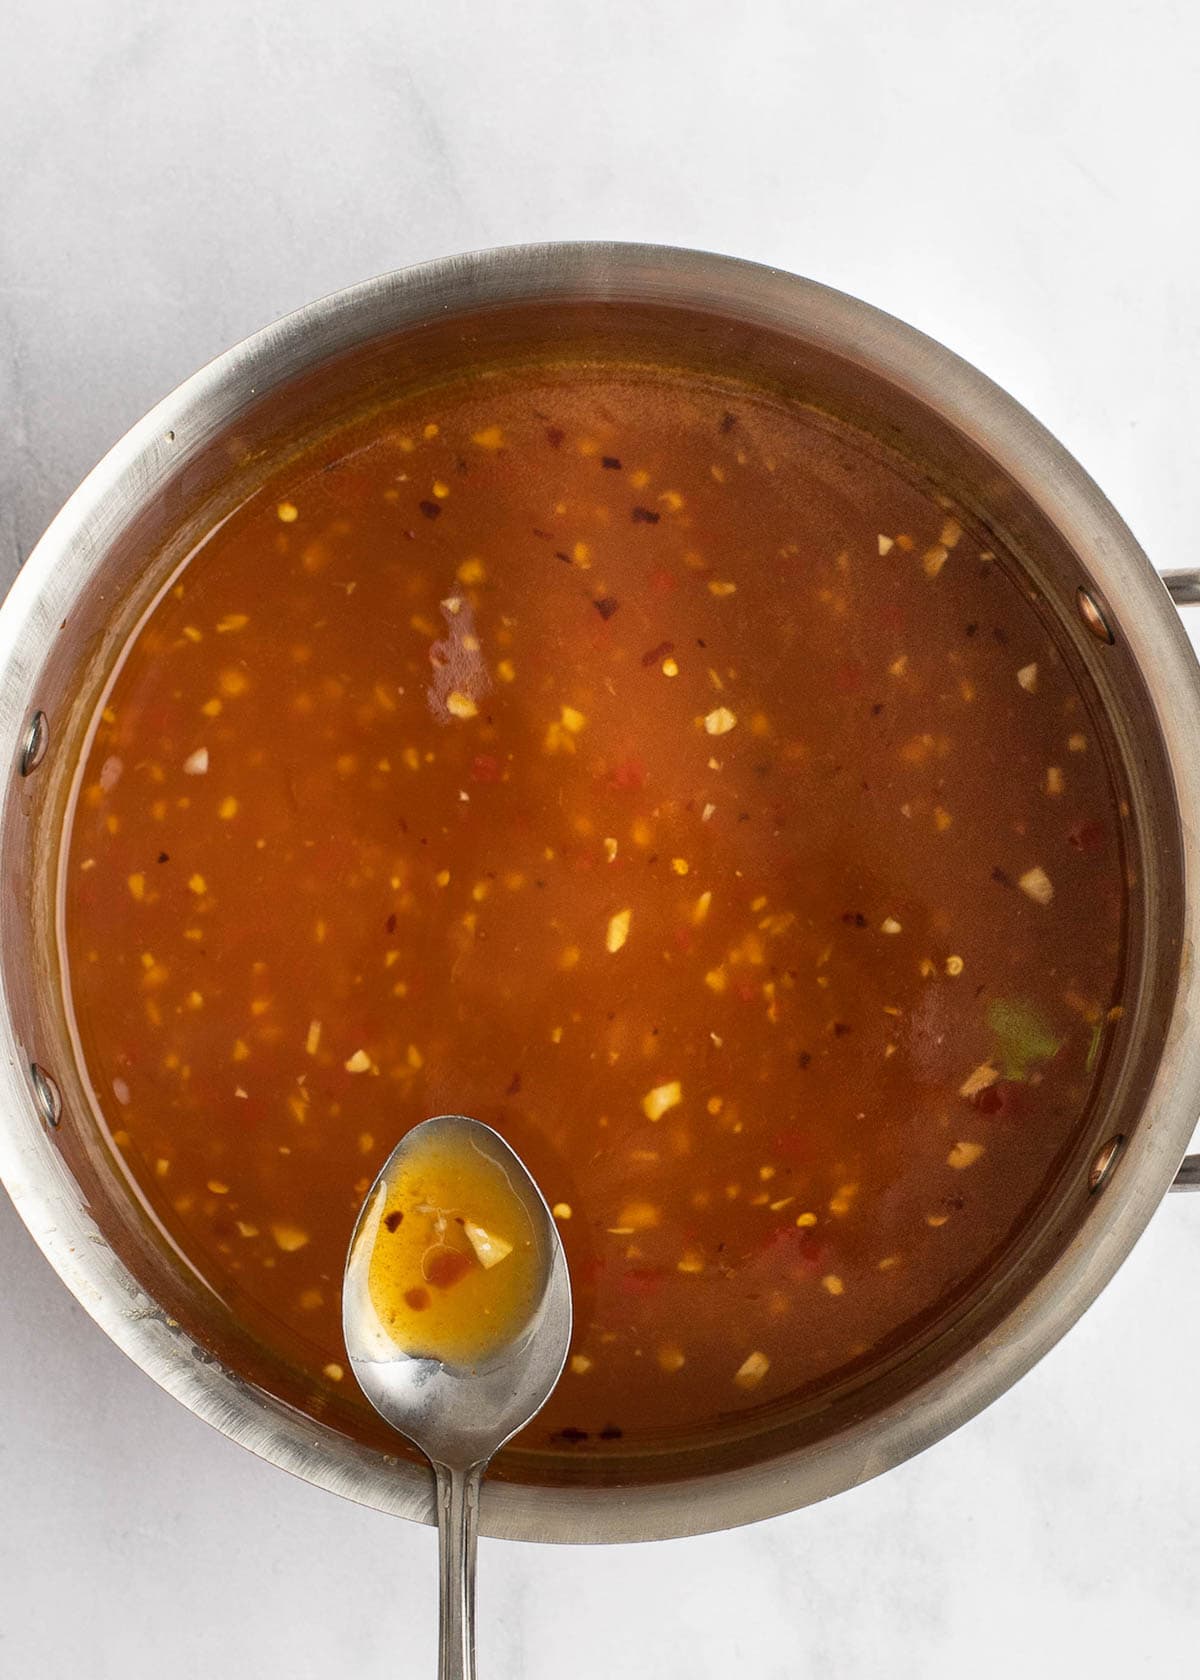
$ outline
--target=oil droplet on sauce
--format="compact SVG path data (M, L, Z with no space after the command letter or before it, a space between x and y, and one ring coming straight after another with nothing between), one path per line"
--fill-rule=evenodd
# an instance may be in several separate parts
M502 1168L469 1143L453 1138L413 1146L378 1188L358 1241L369 1246L367 1282L371 1304L389 1339L406 1354L470 1365L486 1359L516 1338L531 1317L537 1303L540 1262L529 1214Z

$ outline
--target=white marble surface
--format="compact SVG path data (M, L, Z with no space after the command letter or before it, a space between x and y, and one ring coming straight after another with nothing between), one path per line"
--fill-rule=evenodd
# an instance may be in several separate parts
M458 0L276 0L179 6L160 0L9 0L3 33L10 54L0 130L0 557L24 553L85 468L155 399L209 356L285 309L375 271L464 247L548 237L617 236L713 246L803 271L876 301L946 341L1007 385L1080 454L1163 565L1194 562L1200 405L1200 221L1195 214L1200 13L1182 0L1117 5L1107 0L780 0L776 2L527 0L519 8ZM480 1562L485 1677L862 1676L1191 1675L1200 1627L1200 1463L1190 1455L1200 1394L1200 1199L1173 1198L1099 1306L1021 1387L946 1444L853 1495L756 1529L646 1549L557 1550L485 1544ZM200 1424L122 1359L68 1298L0 1199L0 1675L16 1680L386 1677L433 1672L433 1535L355 1509L269 1469Z

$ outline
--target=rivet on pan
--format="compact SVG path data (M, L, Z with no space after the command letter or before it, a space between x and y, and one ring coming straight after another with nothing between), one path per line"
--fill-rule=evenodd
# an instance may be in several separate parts
M1089 1175L1089 1188L1092 1193L1100 1190L1107 1181L1125 1142L1124 1136L1119 1134L1111 1138L1100 1147L1093 1161Z
M21 776L27 776L38 767L45 755L49 739L49 727L45 712L38 710L30 721L22 747L19 763Z
M50 1128L57 1128L60 1122L62 1110L62 1098L56 1083L37 1063L31 1063L30 1068L30 1077L38 1107L44 1121Z
M1114 643L1115 638L1104 613L1093 595L1082 587L1077 588L1076 597L1077 610L1083 622L1090 632L1099 640L1110 645Z

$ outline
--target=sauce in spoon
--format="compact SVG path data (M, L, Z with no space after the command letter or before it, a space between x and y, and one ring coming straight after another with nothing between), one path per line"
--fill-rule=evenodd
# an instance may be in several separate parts
M502 1166L464 1137L434 1135L415 1143L377 1185L356 1239L368 1261L367 1291L377 1334L408 1355L473 1366L512 1344L538 1305L543 1266L528 1213Z

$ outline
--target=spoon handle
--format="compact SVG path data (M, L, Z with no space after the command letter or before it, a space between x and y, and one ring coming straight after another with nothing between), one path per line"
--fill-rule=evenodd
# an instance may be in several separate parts
M475 1680L475 1614L477 1537L480 1488L485 1464L478 1464L464 1470L435 1463L440 1573L439 1680Z

